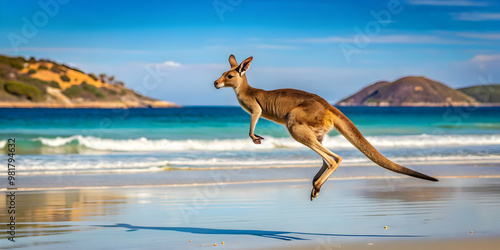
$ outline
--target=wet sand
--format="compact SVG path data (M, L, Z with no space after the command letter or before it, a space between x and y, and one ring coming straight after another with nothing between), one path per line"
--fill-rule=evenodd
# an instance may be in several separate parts
M6 230L2 230L0 245L2 249L190 249L211 247L222 247L230 249L346 249L474 249L499 249L500 242L500 178L445 178L436 184L412 178L393 178L335 179L328 181L322 189L320 195L313 202L309 201L311 185L309 180L287 180L230 184L220 176L219 182L195 185L124 187L84 187L71 189L55 188L40 188L16 192L16 242L8 242ZM7 197L3 194L0 198L0 217L3 223L7 217Z
M471 237L469 238L436 239L428 240L397 240L378 242L343 244L340 243L320 246L310 245L281 248L273 248L278 250L285 249L293 250L312 249L346 249L361 250L365 249L376 250L423 250L421 249L430 250L470 250L474 249L489 250L498 250L500 246L500 239L493 237L488 238L478 237Z
M21 172L16 181L16 187L21 190L47 190L95 188L138 187L159 187L205 185L266 183L300 181L310 183L313 177L320 168L316 165L309 165L297 166L292 165L288 166L262 166L258 168L252 167L232 168L228 169L223 167L207 168L178 168L174 170L167 168L162 170L142 172L83 173L69 174L51 173L31 175ZM405 164L407 167L440 179L457 178L500 178L500 162L486 162L474 163L467 162L459 163L455 162L435 164ZM327 183L339 180L374 179L386 179L390 182L403 182L410 178L406 176L388 171L371 163L369 164L344 164L332 175ZM7 178L6 173L0 173L0 178ZM0 186L0 191L6 191L5 186Z

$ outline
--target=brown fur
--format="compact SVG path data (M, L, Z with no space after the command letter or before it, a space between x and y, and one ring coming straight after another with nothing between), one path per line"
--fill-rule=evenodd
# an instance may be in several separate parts
M253 58L248 58L239 65L232 54L229 58L231 69L223 74L214 84L216 88L227 87L233 88L239 103L244 110L251 114L251 119L249 135L255 144L260 144L264 138L253 133L257 122L260 117L285 125L293 138L318 153L323 158L323 166L313 179L313 188L311 194L311 200L318 196L321 187L324 183L339 166L342 158L321 145L324 135L333 128L337 130L359 150L375 163L391 171L427 180L437 181L437 179L409 169L399 165L387 159L374 148L363 136L355 126L345 115L322 98L314 94L294 89L280 89L267 91L249 86L245 74L248 69Z

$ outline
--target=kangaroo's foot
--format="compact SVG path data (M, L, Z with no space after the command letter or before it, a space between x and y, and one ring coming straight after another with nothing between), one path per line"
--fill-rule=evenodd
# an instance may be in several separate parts
M311 195L310 197L311 201L318 196L320 191L320 186L319 188L313 187L312 192L311 190Z
M250 138L253 140L254 144L261 144L261 140L265 140L264 138L258 135L254 134L253 137Z

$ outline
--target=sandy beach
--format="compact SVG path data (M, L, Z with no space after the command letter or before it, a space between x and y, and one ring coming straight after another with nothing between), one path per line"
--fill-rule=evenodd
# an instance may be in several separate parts
M193 171L165 171L156 173L103 175L100 180L97 175L19 176L19 189L16 193L16 242L8 242L6 230L2 235L2 249L52 249L56 248L91 249L186 249L221 247L231 249L399 249L473 249L498 249L500 245L500 182L496 165L472 166L449 165L456 170L454 176L440 176L440 182L433 183L411 178L400 178L389 173L381 175L376 167L344 167L325 184L318 198L311 202L309 198L311 184L305 173L313 173L316 169L305 167L299 168L266 169L274 178L256 180L254 176L262 176L257 169L245 169L232 172L221 170ZM0 218L6 222L8 207L8 193L4 188L0 208ZM414 166L419 170L431 171L433 166ZM364 178L357 178L358 171L365 173ZM194 178L183 183L180 178ZM366 169L375 170L370 177ZM281 179L275 177L279 173L285 173ZM474 169L476 176L468 175ZM441 173L446 166L439 166Z

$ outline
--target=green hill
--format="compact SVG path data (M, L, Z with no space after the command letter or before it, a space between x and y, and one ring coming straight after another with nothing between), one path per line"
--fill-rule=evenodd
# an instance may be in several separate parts
M120 81L116 81L114 76L108 76L105 74L86 73L76 68L49 60L37 60L33 58L27 59L20 57L12 57L0 55L0 107L42 107L65 108L85 107L100 108L154 107L175 107L179 105L157 100L139 94L130 89L126 88L124 83Z
M500 104L500 84L491 84L487 85L481 85L462 88L457 89L457 90L470 96L482 103L493 104Z

